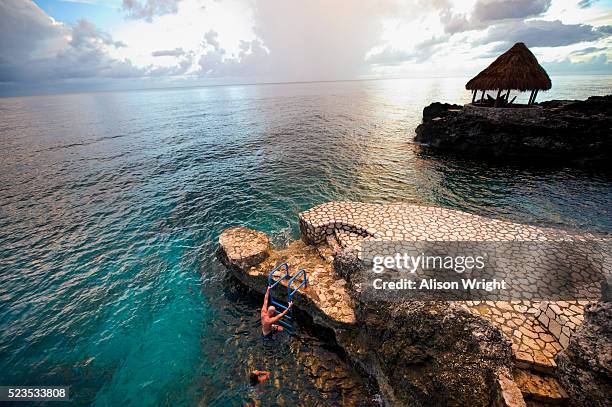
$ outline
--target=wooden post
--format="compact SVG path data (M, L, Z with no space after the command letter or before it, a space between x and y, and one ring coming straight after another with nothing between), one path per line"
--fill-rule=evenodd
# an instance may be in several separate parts
M528 101L528 105L531 105L534 94L534 90L532 90Z
M502 90L503 89L499 89L496 96L494 106L497 107L499 106L500 97Z
M539 90L535 90L534 96L533 97L532 104L536 102L535 101L537 97Z
M481 102L484 100L485 93L485 90L482 90L481 99L480 98Z
M477 90L474 90L473 92L472 103L472 105L475 101L476 96L477 92Z

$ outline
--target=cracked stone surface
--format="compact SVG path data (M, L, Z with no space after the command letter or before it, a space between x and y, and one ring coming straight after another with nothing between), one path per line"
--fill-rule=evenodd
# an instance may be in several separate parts
M269 251L265 259L257 264L246 267L240 267L236 275L240 279L248 279L258 282L260 291L265 292L269 273L280 264L287 263L289 267L289 271L292 276L300 269L306 269L308 285L300 289L295 296L296 302L300 304L300 308L312 308L316 309L315 315L345 324L355 324L355 318L352 300L347 289L345 280L338 277L333 271L331 262L322 257L319 248L307 245L301 241L296 241L291 243L284 249ZM260 241L260 236L252 233L245 233L244 228L231 228L224 231L219 239L221 250L225 255L223 260L231 265L239 263L244 255L244 250L232 249L246 242L248 235L256 241L248 246L264 247ZM288 279L284 279L274 290L273 295L286 300ZM248 253L253 252L249 248Z
M247 268L252 266L258 264L269 256L270 252L270 242L268 237L265 233L244 227L229 228L222 232L219 238L220 249L227 260L230 266L240 268Z
M591 241L602 238L588 233L577 234L557 229L539 227L486 218L449 209L405 204L375 204L352 202L328 202L299 214L302 239L311 244L334 241L343 249L352 248L359 251L364 241L416 241L420 240L439 241ZM460 303L471 311L486 318L499 327L512 342L512 349L518 363L547 372L556 366L554 356L569 343L569 339L583 320L584 307L589 301L552 301L546 302L521 300L517 301L466 301ZM593 283L592 289L598 290L598 283ZM526 287L534 283L526 279ZM327 257L332 256L328 248ZM337 248L331 252L338 253Z

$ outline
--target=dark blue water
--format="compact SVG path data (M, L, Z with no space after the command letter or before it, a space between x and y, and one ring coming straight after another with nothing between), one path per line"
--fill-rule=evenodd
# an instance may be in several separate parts
M435 100L466 102L471 95L463 90L465 78L225 87L0 99L0 385L71 385L74 404L107 406L128 405L241 405L255 400L282 405L347 403L348 397L370 397L372 392L327 344L306 332L273 348L264 346L259 338L258 302L228 278L213 256L218 235L225 227L242 224L268 232L279 246L297 235L297 213L332 198L382 202L404 201L444 206L516 221L612 232L612 177L606 173L568 168L530 168L418 156L411 141L423 107ZM543 98L582 97L611 90L611 77L553 78L555 90ZM247 386L246 373L252 368L272 370L272 381L256 391ZM339 382L317 383L322 367L338 372Z

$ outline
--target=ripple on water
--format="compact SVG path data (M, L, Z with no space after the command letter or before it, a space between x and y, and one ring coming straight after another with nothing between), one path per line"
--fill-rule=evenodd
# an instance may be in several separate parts
M277 245L297 237L297 212L331 199L383 202L403 201L444 206L522 222L612 231L610 175L567 168L522 168L416 155L410 141L423 107L433 99L465 101L461 81L445 80L443 87L433 80L302 84L67 95L0 100L2 142L0 184L0 382L18 384L71 384L76 404L93 405L239 405L259 398L264 404L279 399L290 405L372 398L370 390L326 343L303 331L296 339L281 341L278 352L261 344L257 319L259 303L229 281L214 257L217 236L225 227L241 224L268 232ZM247 386L246 374L250 368L271 369L273 378L265 387L254 389Z

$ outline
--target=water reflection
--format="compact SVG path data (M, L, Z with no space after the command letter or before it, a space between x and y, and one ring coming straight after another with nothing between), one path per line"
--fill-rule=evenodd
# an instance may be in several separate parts
M125 405L139 401L165 405L248 401L243 374L251 365L265 364L269 354L259 344L256 319L259 303L234 293L214 257L217 236L227 226L241 224L269 232L277 245L297 237L297 212L332 199L390 202L402 201L445 206L517 221L612 232L612 192L609 174L565 168L549 169L506 166L418 155L411 141L423 107L433 100L460 102L470 98L461 78L444 80L410 80L277 85L92 94L0 99L2 144L0 186L0 382L30 384L67 383L78 389L75 404ZM330 389L319 386L306 360L326 360L325 345L307 333L287 346L287 352L270 361L277 377L292 376L291 385L271 388L266 400L281 397L293 405L303 397L330 401L348 394L347 385L361 382L350 374ZM573 82L565 82L566 89L555 87L557 93L582 97ZM608 78L598 80L600 93L610 88ZM340 357L332 362L341 370L346 368Z

